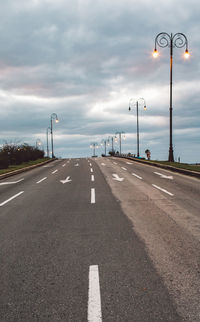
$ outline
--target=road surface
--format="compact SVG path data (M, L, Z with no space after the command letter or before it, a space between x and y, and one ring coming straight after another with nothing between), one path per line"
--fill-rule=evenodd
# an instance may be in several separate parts
M149 167L123 159L113 158L71 159L59 160L28 172L22 173L0 181L0 281L1 285L0 302L0 321L46 321L50 322L61 321L73 322L86 321L140 322L149 321L200 321L199 291L200 287L199 247L200 235L200 181L153 167Z

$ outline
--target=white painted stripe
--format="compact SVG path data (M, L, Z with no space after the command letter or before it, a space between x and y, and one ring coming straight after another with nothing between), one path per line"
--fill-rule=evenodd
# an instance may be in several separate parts
M17 181L9 182L4 182L0 183L0 185L6 185L15 184L20 182L24 180L24 178L21 179Z
M127 171L127 169L123 167L120 167L124 170Z
M136 177L141 180L142 180L142 177L141 177L134 173L131 174Z
M93 174L93 168L90 168L90 170Z
M65 167L66 165L67 164L63 164L62 167Z
M58 171L56 168L56 170L51 173L54 174Z
M158 172L153 172L156 174L162 176L162 174Z
M131 162L126 162L126 164L130 165L134 164Z
M0 206L3 206L4 205L15 198L24 193L24 191L22 191L17 194L8 199L0 204Z
M117 165L119 163L116 162L112 162Z
M152 184L152 186L162 191L163 192L164 192L169 195L172 196L173 196L175 195L162 188L154 184Z
M95 203L95 188L91 188L91 204Z
M43 178L37 182L36 183L38 184L47 179L47 177L45 177Z
M92 166L91 162L89 165Z
M91 181L94 181L94 175L91 175Z
M88 300L88 322L101 322L102 320L101 301L100 287L99 280L99 272L98 265L91 265L89 269L89 281Z

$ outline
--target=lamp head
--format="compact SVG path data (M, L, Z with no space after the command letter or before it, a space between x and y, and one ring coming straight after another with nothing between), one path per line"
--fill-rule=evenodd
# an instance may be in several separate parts
M131 108L129 104L129 111L131 111Z
M155 48L153 52L153 57L156 58L157 58L159 54L157 49Z
M184 55L184 56L187 60L190 56L190 54L188 50L189 49L186 49Z
M144 110L148 109L147 108L145 104L144 106Z

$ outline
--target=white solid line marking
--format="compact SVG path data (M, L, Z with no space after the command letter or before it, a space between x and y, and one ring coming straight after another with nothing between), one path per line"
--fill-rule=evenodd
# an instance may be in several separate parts
M162 188L154 184L152 184L152 186L162 191L162 192L166 192L164 193L171 195L169 196L173 196L175 195Z
M93 174L93 168L90 168L90 170Z
M10 182L6 182L0 183L0 185L4 185L15 184L20 182L24 180L24 178L21 179L17 181Z
M124 170L127 171L127 169L123 167L120 167Z
M136 177L141 180L142 180L142 177L141 177L134 173L131 174Z
M91 175L91 181L94 181L94 175Z
M89 281L88 300L88 322L100 322L102 321L101 302L100 285L99 282L99 272L98 265L91 265L89 269Z
M56 168L56 170L52 172L52 174L56 173L58 170Z
M95 203L95 188L91 188L91 204Z
M46 179L48 178L46 177L43 178L37 182L36 183L38 184L45 180Z
M17 194L8 199L0 204L0 206L3 206L4 205L15 198L24 193L24 191L22 191Z

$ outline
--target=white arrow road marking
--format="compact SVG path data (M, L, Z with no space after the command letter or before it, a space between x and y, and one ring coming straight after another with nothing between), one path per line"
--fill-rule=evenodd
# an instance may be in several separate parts
M95 188L91 188L91 204L94 204L95 202Z
M38 184L47 179L47 177L45 177L43 178L37 182L35 183Z
M88 300L88 322L102 322L101 300L100 288L99 277L99 272L98 265L91 265L89 269L89 281Z
M116 174L112 174L113 178L114 176L113 180L120 181L121 183L124 179L125 178L121 178Z
M126 171L128 170L124 167L120 167L124 170Z
M78 166L80 165L78 163L73 166L79 167Z
M101 163L101 165L105 166L105 163Z
M24 180L24 178L17 181L9 182L4 182L0 183L0 185L4 185L15 184L20 182Z
M134 164L131 162L126 162L126 164L130 165Z
M59 171L57 170L57 168L56 170L51 173L54 174Z
M4 205L15 198L24 193L24 191L22 191L17 194L8 199L0 204L0 206L3 206Z
M162 178L164 178L172 180L173 178L173 176L168 176L161 173L155 172L154 173L158 175Z
M70 176L69 176L64 180L60 180L60 182L64 184L72 181L70 178Z
M175 195L162 188L154 184L152 184L152 186L158 189L159 190L160 190L165 193L171 196L173 196Z
M141 180L142 180L142 177L141 177L134 173L131 174L136 177Z

